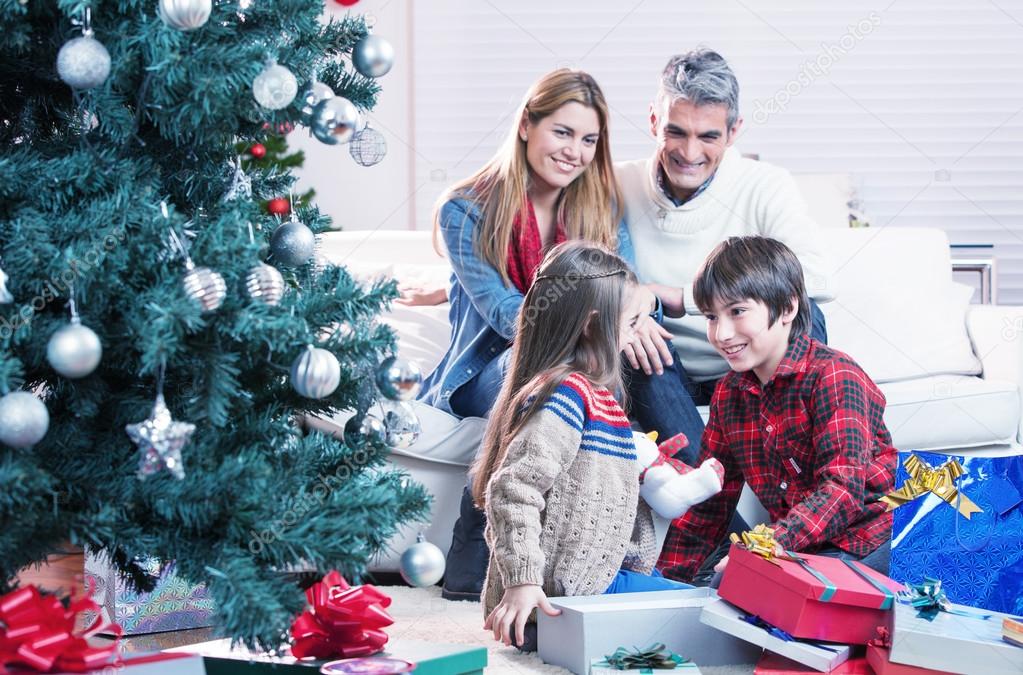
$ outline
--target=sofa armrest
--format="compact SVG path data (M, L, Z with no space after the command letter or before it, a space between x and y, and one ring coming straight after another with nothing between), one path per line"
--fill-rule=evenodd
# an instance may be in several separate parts
M966 316L967 327L975 352L982 364L982 377L986 379L994 379L1012 382L1023 389L1023 306L972 305ZM1023 441L1023 410L1021 410L1021 417L1018 423L1017 441Z

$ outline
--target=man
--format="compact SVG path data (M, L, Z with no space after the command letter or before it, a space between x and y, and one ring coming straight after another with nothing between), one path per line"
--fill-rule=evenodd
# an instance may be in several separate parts
M663 439L685 432L691 443L679 456L691 464L699 453L703 424L695 405L708 403L715 383L729 371L728 365L707 341L706 322L693 301L692 282L702 262L715 247L730 236L757 235L774 238L788 245L796 254L805 271L809 297L818 301L828 300L828 267L818 245L818 227L809 216L794 180L784 169L742 157L733 145L743 124L738 109L738 81L722 56L705 48L672 57L662 72L657 94L650 108L651 130L658 143L651 158L616 164L616 173L623 192L626 224L634 246L639 280L656 290L661 306L637 326L637 338L625 351L633 372L629 389L631 412L644 430L656 430ZM815 302L811 301L812 337L826 343L825 321Z

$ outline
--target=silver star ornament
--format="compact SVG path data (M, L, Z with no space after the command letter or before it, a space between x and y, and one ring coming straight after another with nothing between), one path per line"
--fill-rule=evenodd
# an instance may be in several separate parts
M178 480L185 478L181 457L181 449L187 444L195 430L195 425L185 422L174 421L164 399L163 395L159 393L149 418L139 423L126 425L125 429L132 441L138 446L140 454L138 477L143 480L165 468Z

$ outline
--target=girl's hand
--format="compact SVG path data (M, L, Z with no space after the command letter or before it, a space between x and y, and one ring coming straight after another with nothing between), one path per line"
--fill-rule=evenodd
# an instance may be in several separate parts
M525 642L524 628L533 609L538 607L549 616L560 616L561 610L555 609L550 603L541 587L537 585L528 584L511 587L505 590L501 601L485 619L484 630L492 630L495 639L506 645L511 645L512 632L513 628L517 646Z

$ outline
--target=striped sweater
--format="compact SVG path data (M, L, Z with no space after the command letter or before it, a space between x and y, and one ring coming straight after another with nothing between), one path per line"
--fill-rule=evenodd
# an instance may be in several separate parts
M604 592L620 568L649 573L658 554L650 509L639 500L638 470L630 425L625 414L608 389L594 386L582 375L574 372L559 385L545 403L510 442L503 464L494 472L486 491L487 539L491 554L483 596L485 616L500 602L506 587L527 584L540 585L548 596L596 595Z

